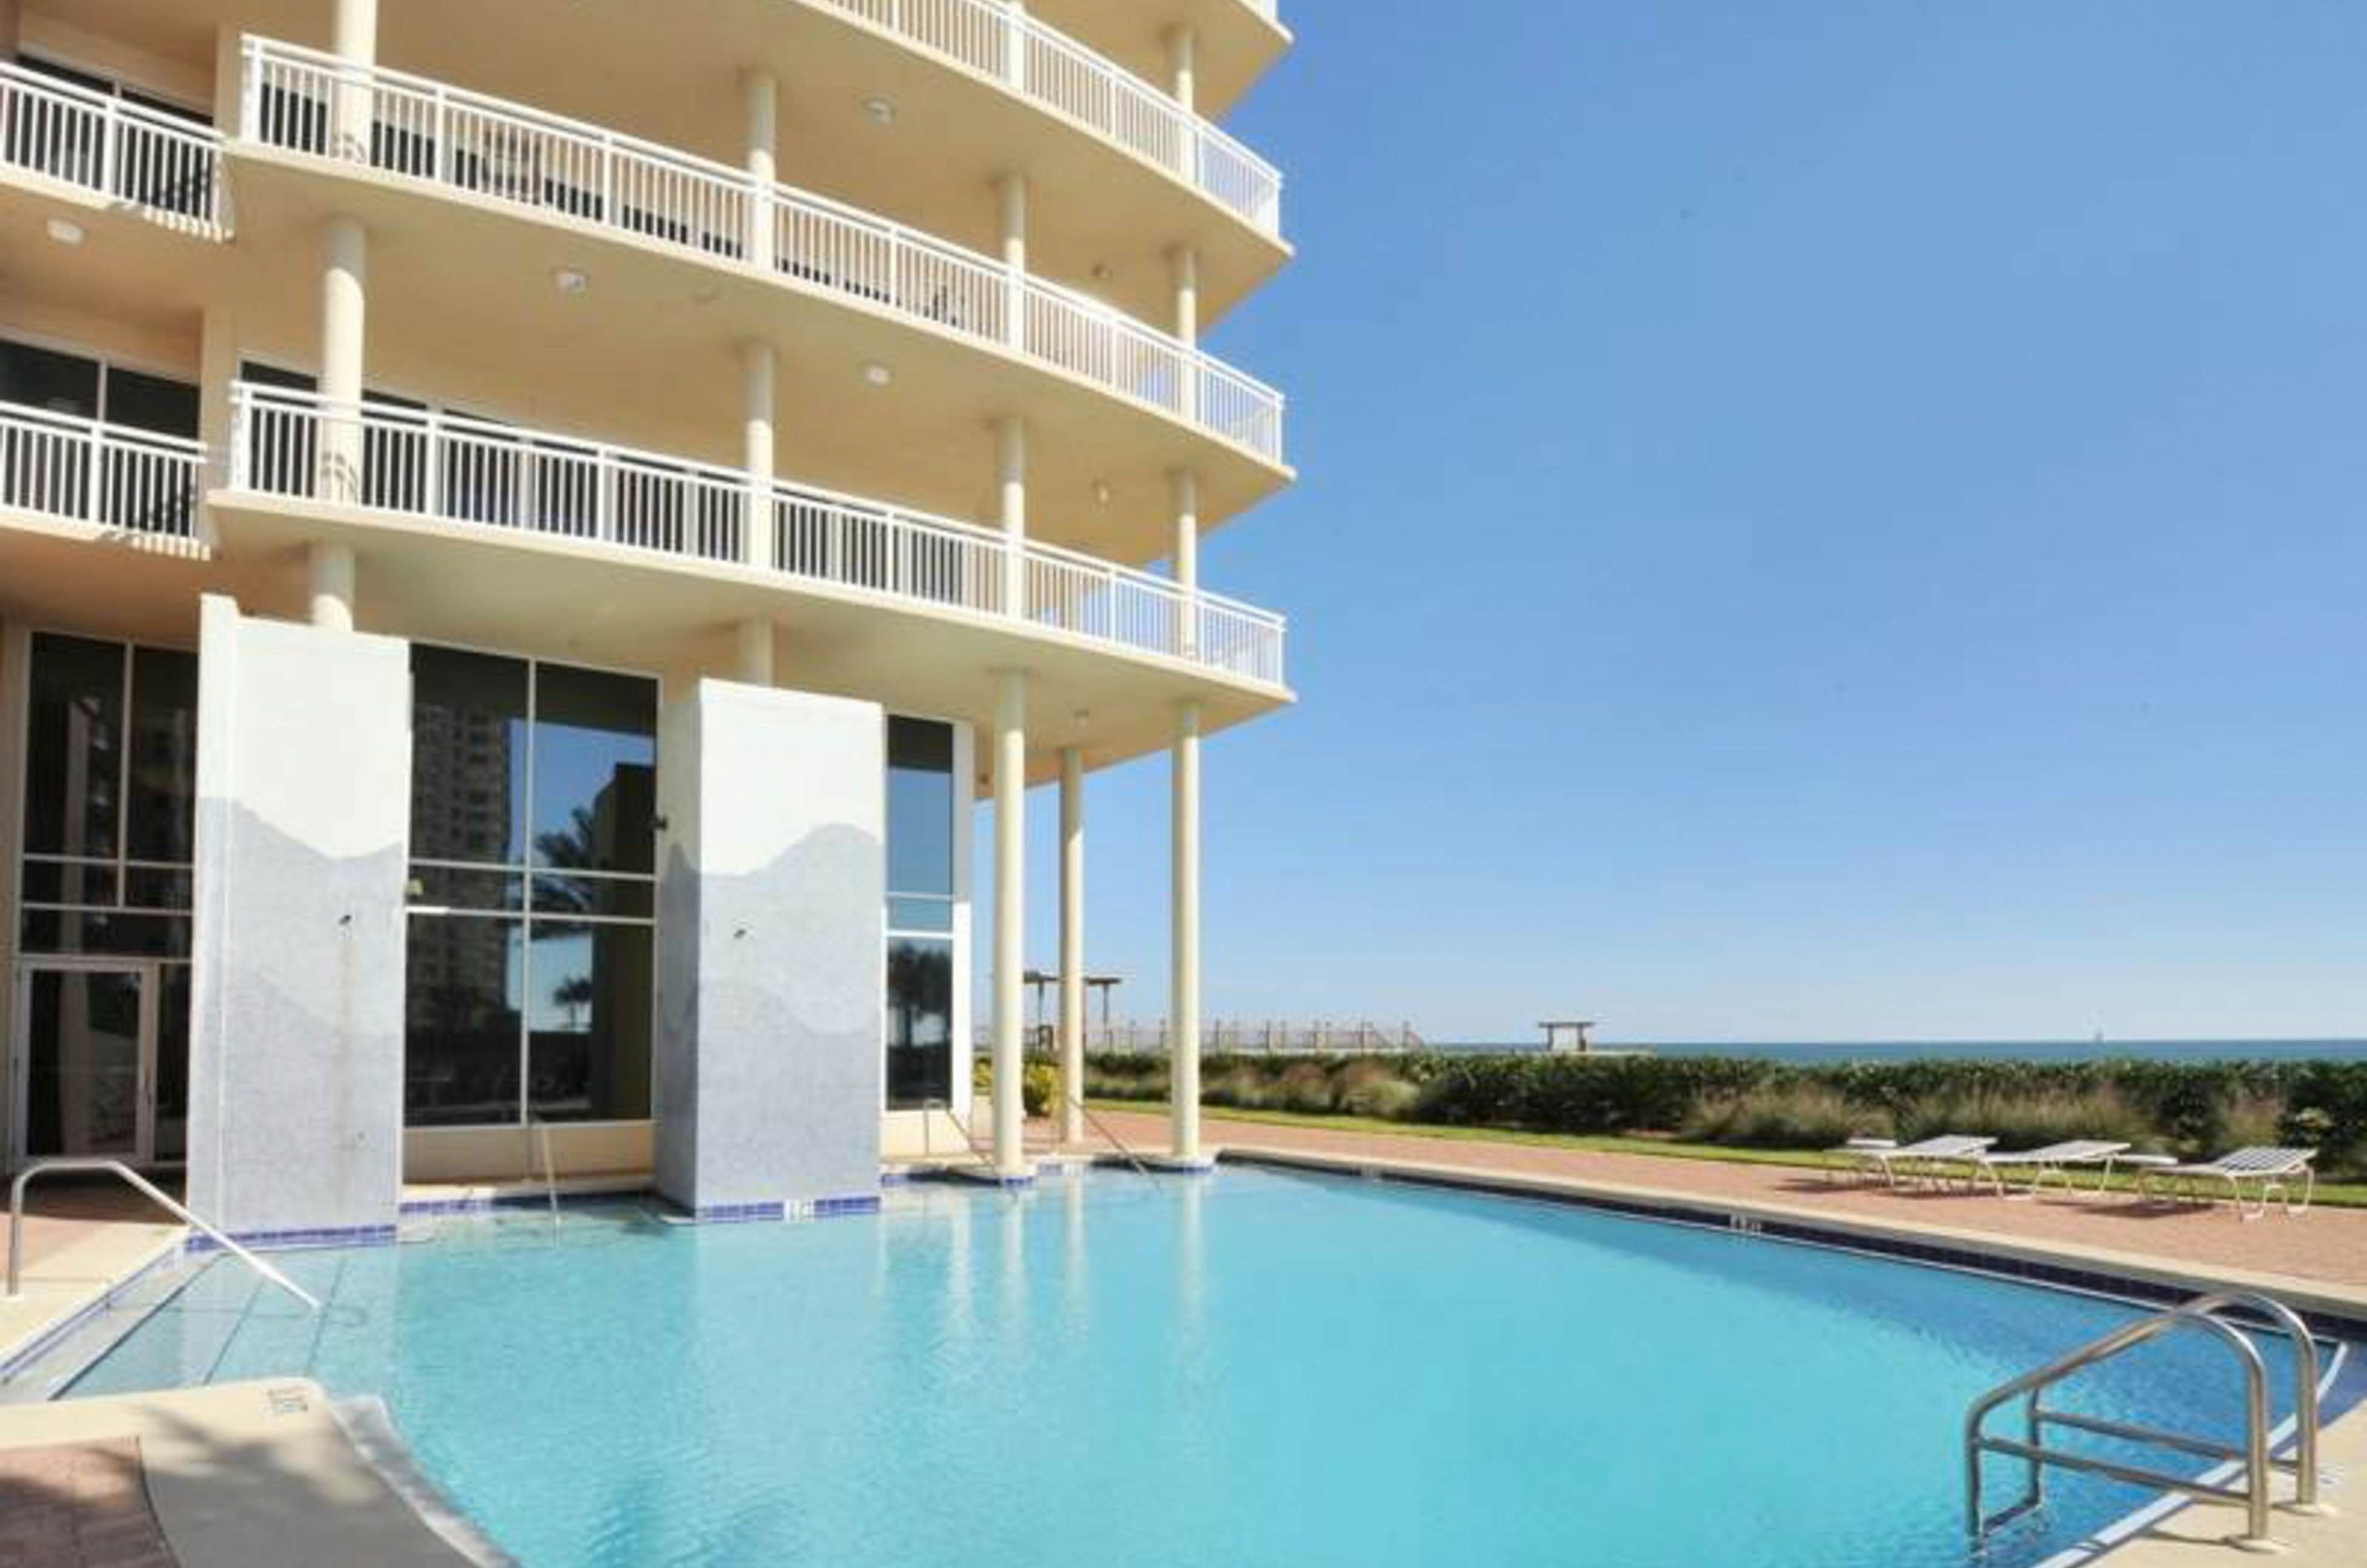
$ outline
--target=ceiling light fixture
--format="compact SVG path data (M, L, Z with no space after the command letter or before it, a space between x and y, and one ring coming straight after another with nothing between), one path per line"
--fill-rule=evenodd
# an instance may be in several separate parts
M892 371L886 365L877 362L869 362L863 367L862 375L865 381L875 388L883 388L889 385L893 378Z
M582 272L572 268L561 268L554 271L551 277L554 285L561 293L567 295L580 295L587 289L589 281L587 276Z
M82 244L85 236L84 229L78 224L62 218L51 218L46 220L45 230L51 239L60 243L71 246Z
M1106 479L1095 479L1092 487L1093 494L1097 502L1106 505L1110 502L1113 493L1112 487Z
M876 124L885 127L892 124L897 117L897 107L893 101L880 95L865 97L861 106L866 115Z

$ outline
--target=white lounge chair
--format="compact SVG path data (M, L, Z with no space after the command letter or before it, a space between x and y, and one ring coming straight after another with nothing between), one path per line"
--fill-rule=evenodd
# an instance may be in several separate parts
M1832 1156L1853 1160L1869 1174L1877 1172L1895 1189L1905 1179L1942 1180L1945 1167L1971 1162L1997 1141L1991 1136L1944 1135L1888 1147L1846 1145L1829 1152Z
M2265 1145L2241 1148L2210 1161L2166 1167L2156 1174L2175 1182L2184 1182L2189 1197L2208 1202L2216 1195L2203 1190L2224 1180L2240 1218L2250 1220L2266 1215L2271 1198L2281 1199L2287 1213L2305 1213L2315 1195L2314 1149ZM2302 1184L2301 1199L2295 1203L2291 1184L2298 1179ZM2247 1184L2251 1184L2253 1198L2247 1202Z
M2008 1196L2005 1176L2008 1171L2026 1171L2029 1179L2028 1195L2035 1196L2049 1178L2060 1180L2067 1193L2075 1190L2073 1167L2101 1166L2098 1185L2100 1190L2109 1181L2115 1158L2132 1147L2127 1142L2075 1139L2024 1151L2008 1152L1983 1152L1971 1158L1976 1179L1985 1177L1990 1180L2000 1197Z

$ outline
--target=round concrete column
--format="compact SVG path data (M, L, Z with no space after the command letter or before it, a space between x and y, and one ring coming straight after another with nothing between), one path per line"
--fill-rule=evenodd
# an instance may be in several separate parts
M771 71L753 67L743 73L742 82L746 142L745 165L755 188L750 203L748 253L752 263L769 271L775 265L776 236L772 192L777 177L778 79Z
M357 570L355 554L350 544L316 541L309 547L307 559L309 617L311 625L323 629L346 632L354 630Z
M1025 723L1026 677L1023 671L998 671L993 778L995 931L992 983L992 1154L996 1173L1003 1178L1027 1174L1024 1145L1024 1009Z
M1059 1024L1062 1096L1059 1122L1061 1143L1073 1145L1083 1138L1085 996L1084 969L1084 874L1083 767L1082 749L1072 746L1061 750L1059 810L1060 830L1060 906Z
M358 220L341 214L326 220L322 236L321 312L318 394L325 404L318 444L318 500L353 502L361 500L364 444L360 412L364 384L367 311L368 234Z
M1196 700L1178 704L1172 754L1171 1027L1171 1153L1178 1162L1196 1162L1200 1157L1200 961L1199 927L1201 709Z
M775 566L773 490L776 469L777 354L771 341L752 338L742 344L743 420L742 439L742 468L748 478L747 516L741 546L744 563L767 570Z
M1027 445L1025 423L1015 416L1000 419L995 426L1000 519L1004 547L1001 610L1008 615L1025 615L1025 553L1027 531Z

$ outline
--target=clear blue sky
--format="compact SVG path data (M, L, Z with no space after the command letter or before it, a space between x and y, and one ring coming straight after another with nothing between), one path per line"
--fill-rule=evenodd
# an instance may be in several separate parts
M1214 739L1206 750L1206 1007L1210 1015L1410 1019L1435 1038L1529 1038L1535 1018L1580 1013L1627 1040L2367 1035L2367 6L2322 3L1628 4L1622 0L1285 0L1300 45L1229 123L1285 170L1296 265L1217 329L1211 346L1287 390L1300 486L1206 543L1205 582L1288 614L1297 709ZM1091 964L1129 975L1120 1010L1155 1018L1165 1005L1166 767L1148 759L1089 785ZM1038 791L1031 822L1030 963L1056 960L1053 798ZM978 906L991 903L982 815Z

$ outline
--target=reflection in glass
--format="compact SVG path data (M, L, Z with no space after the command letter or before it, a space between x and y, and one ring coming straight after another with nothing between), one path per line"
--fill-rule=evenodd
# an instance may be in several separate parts
M49 634L32 636L26 761L25 852L111 859L118 854L117 829L123 720L124 649L119 645Z
M888 891L896 894L931 894L950 897L954 891L954 827L953 730L949 724L892 716L888 723L888 787L887 805Z
M530 1106L535 1114L551 1121L639 1120L650 1115L650 1038L652 1016L652 931L647 927L537 921L528 961L533 987L528 1016Z
M891 931L949 932L953 930L954 905L952 899L943 897L891 896L888 901L888 927Z
M132 652L133 674L127 796L128 859L187 863L193 859L198 682L197 659L186 652L136 647Z
M887 1101L889 1109L917 1109L930 1100L951 1100L953 945L949 941L898 937L889 941L887 985Z
M524 861L523 839L528 667L524 661L414 644L413 658L413 682L412 853L420 859L516 864Z
M135 972L34 970L28 982L26 1152L28 1156L135 1156L138 1143L141 976Z
M515 1122L518 1117L524 923L515 918L413 916L407 943L405 1110L407 1124L427 1126Z
M159 987L153 1111L153 1157L158 1161L179 1162L187 1156L187 1073L190 1021L191 970L185 964L164 964L157 970Z
M100 909L62 910L26 908L19 920L20 952L26 954L96 954L179 959L190 956L191 921L189 916L130 913Z
M535 864L560 870L581 869L646 874L653 870L656 687L650 680L545 664L537 670L533 813Z

